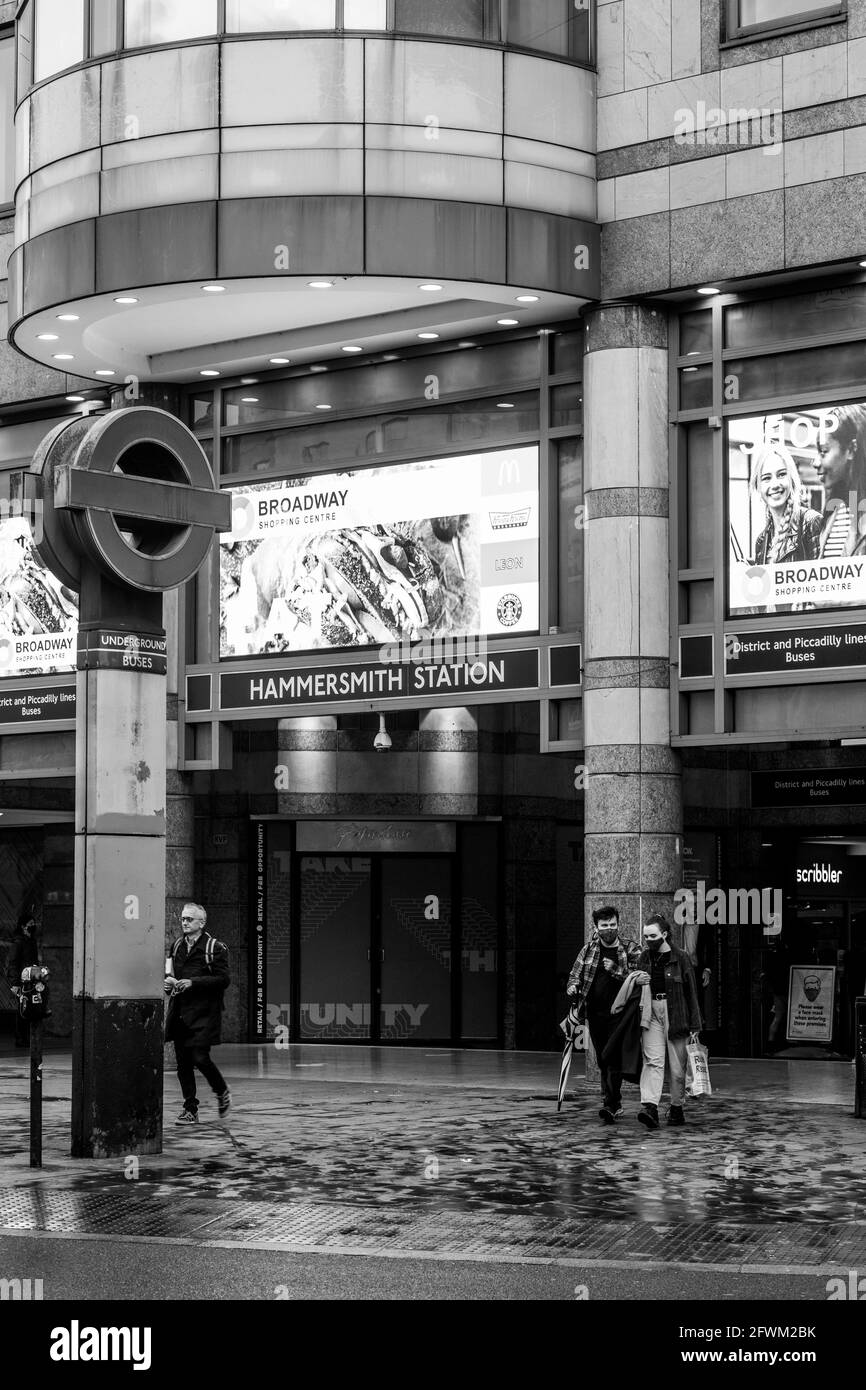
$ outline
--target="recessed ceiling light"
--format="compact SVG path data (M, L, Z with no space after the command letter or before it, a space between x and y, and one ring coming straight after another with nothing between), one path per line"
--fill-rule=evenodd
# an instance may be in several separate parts
M110 377L115 375L116 373L114 369L98 369L95 374L102 377Z
M515 408L513 403L505 402L497 402L497 408L504 409L513 409Z
M212 293L216 294L225 292L226 288L223 284L206 284L201 286L203 292Z
M269 360L272 365L290 365L290 359L283 357L271 357Z
M442 291L443 287L442 285L434 283L426 283L418 286L419 290L426 292L438 292Z
M316 409L322 411L332 410L332 405L325 403L320 403L316 405Z
M866 268L866 260L860 262L860 266L863 268Z
M704 287L699 287L697 292L702 295L709 296L713 296L719 294L720 290L714 287L706 286Z
M400 360L398 354L388 353L389 354L384 354L382 360L390 362Z
M323 365L315 364L317 365L311 365L309 369L311 373L320 373L327 372L328 368Z
M516 302L523 303L534 303L539 302L539 296L530 294L520 295L516 297Z
M518 326L519 322L518 320L510 318L502 318L497 320L497 323L501 326Z
M361 353L365 350L361 347L356 345L346 345L348 346L343 346L341 350L346 353L353 354Z
M474 342L467 340L462 340L457 343L458 348L464 349L468 349L476 347L476 345Z
M253 385L258 384L258 378L242 377L241 380L241 384L245 386Z
M220 374L218 370L212 369L202 369L199 374L203 377L218 377Z
M684 367L683 370L684 374L697 373L699 368L695 366L690 366L688 367Z
M259 403L259 398L251 397L245 397L241 399L243 404L250 404Z
M72 354L65 353L53 354L54 360L63 361L71 361L75 359Z
M79 321L80 317L79 315L71 313L63 313L56 316L59 321L68 322L75 322Z
M417 335L420 340L437 340L440 335L434 332L422 332Z
M36 336L39 341L59 341L59 335L51 333L43 333Z
M133 305L139 302L138 298L130 296L121 296L115 298L114 303L121 305Z
M308 287L319 289L329 289L333 287L333 282L326 280L315 280L317 281L308 282Z
M80 395L67 395L66 400L72 403L85 403L85 397Z

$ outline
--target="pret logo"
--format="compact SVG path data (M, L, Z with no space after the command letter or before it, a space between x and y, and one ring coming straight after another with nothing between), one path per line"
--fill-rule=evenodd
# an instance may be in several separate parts
M843 872L826 863L814 863L810 868L801 868L796 871L796 880L798 884L837 884L841 882Z
M55 1361L118 1361L131 1362L135 1371L149 1370L151 1365L151 1328L146 1328L80 1326L78 1320L72 1320L70 1327L55 1327L51 1333L50 1358Z
M508 594L501 597L497 606L497 615L500 625L507 627L513 627L519 622L523 611L523 605L521 600L516 594Z

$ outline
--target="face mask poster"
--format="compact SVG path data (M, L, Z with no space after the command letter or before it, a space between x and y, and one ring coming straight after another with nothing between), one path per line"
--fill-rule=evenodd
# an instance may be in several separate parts
M728 422L727 447L729 530L729 616L803 612L866 606L866 404L797 409L786 413L735 418Z
M833 1034L836 968L827 966L791 966L789 977L787 1037L788 1041L809 1041L819 1043L831 1043Z
M539 458L535 446L277 481L233 489L233 530L220 538L220 655L225 658L479 636L510 636L539 631Z

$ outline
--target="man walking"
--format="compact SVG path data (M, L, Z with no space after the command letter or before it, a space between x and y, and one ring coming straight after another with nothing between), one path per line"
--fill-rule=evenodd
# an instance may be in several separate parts
M637 944L631 941L624 943L619 938L619 916L616 907L605 906L593 911L594 930L590 940L578 954L568 980L566 993L579 999L579 1018L587 1024L600 1069L603 1103L598 1113L603 1123L612 1124L622 1114L620 1073L608 1069L601 1058L611 1032L618 1020L611 1016L611 1007L627 974L636 967L641 953Z
M644 1064L641 1076L641 1107L637 1120L651 1130L659 1125L658 1108L663 1088L666 1053L670 1065L671 1085L671 1102L667 1117L668 1125L680 1126L685 1123L684 1106L688 1035L700 1032L702 1022L693 967L687 953L671 943L671 925L659 914L648 917L643 934L645 947L637 967L649 974L652 1000L652 1013L649 1027L642 1032Z
M182 910L181 921L183 936L174 943L167 964L165 991L170 997L165 1040L174 1042L178 1078L181 1086L184 1104L176 1124L190 1125L198 1123L198 1101L196 1092L195 1067L205 1077L217 1097L219 1117L224 1119L231 1106L231 1092L210 1056L210 1048L221 1042L221 1018L224 994L230 982L227 947L205 931L207 913L200 904L186 903Z

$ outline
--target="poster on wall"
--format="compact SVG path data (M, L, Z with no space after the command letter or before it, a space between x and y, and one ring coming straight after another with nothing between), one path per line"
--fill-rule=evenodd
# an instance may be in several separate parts
M866 606L866 403L736 418L727 423L727 465L729 540L729 616L810 612Z
M832 1042L833 1029L836 967L820 966L791 966L789 976L787 1037L788 1041L807 1041L819 1043L828 1043Z
M24 518L12 516L0 519L0 677L44 676L75 671L78 622L78 597L43 566L34 549L30 526Z
M232 489L233 529L220 538L220 653L222 658L371 646L399 641L515 635L539 631L539 458L536 446L270 482Z

